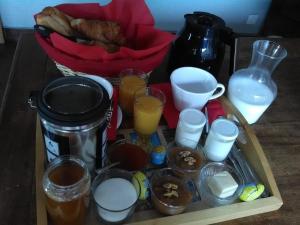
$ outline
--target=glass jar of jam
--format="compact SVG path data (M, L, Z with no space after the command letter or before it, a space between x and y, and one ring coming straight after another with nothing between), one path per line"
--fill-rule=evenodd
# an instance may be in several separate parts
M48 165L43 177L43 189L46 196L46 206L50 222L55 225L83 225L84 223L87 210L89 203L89 196L91 180L86 164L78 157L66 155L67 156L59 156Z

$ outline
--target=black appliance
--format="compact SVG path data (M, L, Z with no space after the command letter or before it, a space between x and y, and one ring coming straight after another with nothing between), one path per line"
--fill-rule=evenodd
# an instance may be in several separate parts
M230 63L229 74L232 75L234 63L233 61L235 49L235 33L230 28L226 27L224 20L212 14L204 12L195 12L192 14L185 14L185 25L174 42L171 49L168 66L169 76L172 71L179 67L190 66L201 68L209 72L215 76L218 81L218 75L219 75L223 60L225 51L225 44L227 44L231 47L230 54Z

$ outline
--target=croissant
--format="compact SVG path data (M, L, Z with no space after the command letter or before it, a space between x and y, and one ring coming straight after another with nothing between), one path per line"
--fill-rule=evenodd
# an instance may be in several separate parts
M120 26L118 23L110 21L89 20L83 19L75 19L71 21L71 27L73 28L82 34L91 39L105 43L112 43L118 45L124 45L125 43L125 39L123 35L121 34L120 29L121 31Z
M57 9L54 7L45 7L41 13L37 14L36 19L37 24L45 26L52 29L53 30L66 36L71 36L75 33L70 25L70 22L73 18L61 12Z
M42 13L49 16L53 15L57 15L59 16L67 22L70 23L74 18L70 16L69 15L64 13L57 9L58 8L47 6L49 7L45 7L42 11Z

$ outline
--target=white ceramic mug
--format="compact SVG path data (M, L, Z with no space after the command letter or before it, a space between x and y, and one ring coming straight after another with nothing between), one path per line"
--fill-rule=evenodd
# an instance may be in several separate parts
M111 83L106 79L100 76L94 75L81 75L79 76L85 77L91 79L95 81L104 87L108 93L110 99L112 99L113 91L113 87Z
M221 96L225 91L224 85L217 82L213 75L206 71L198 68L192 67L182 67L173 71L170 77L172 89L174 103L177 110L181 111L187 108L195 108L201 110L206 103L210 100L215 99ZM216 89L218 91L215 93Z

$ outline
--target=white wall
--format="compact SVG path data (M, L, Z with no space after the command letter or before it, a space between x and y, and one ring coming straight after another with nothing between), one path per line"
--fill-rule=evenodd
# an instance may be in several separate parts
M206 11L217 15L223 18L228 26L232 27L236 31L242 33L257 33L262 25L272 0L145 0L155 19L157 27L167 30L176 31L182 26L184 14L193 12L194 11ZM110 2L110 0L39 0L0 0L0 14L4 27L9 28L32 28L34 23L33 15L41 10L43 7L51 5L51 6L63 3L97 2L104 4ZM135 0L127 0L131 2Z

